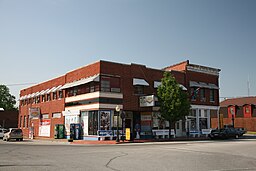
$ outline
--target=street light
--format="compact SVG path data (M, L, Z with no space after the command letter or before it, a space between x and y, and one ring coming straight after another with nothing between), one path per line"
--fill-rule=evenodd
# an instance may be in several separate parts
M120 108L118 104L115 109L117 113L117 135L116 142L120 142L119 135L119 116Z

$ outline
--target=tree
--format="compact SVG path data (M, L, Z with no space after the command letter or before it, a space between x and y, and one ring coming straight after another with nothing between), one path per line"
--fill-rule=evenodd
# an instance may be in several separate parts
M173 123L174 125L174 129L175 127L176 120L177 121L181 119L185 117L184 116L188 115L190 110L190 103L188 98L188 94L182 90L182 89L170 72L165 72L163 77L161 81L161 85L158 88L158 89L157 93L160 104L160 109L161 117L167 121L169 122L169 137L171 137L171 127ZM175 129L175 133L176 133L176 129Z
M17 108L15 106L16 103L15 96L11 95L9 91L9 88L8 87L4 85L0 85L0 107L3 108L5 109L3 110L17 110Z

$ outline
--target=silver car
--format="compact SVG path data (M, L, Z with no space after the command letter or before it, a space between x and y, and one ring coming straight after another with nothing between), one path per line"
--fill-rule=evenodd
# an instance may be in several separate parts
M8 132L4 134L3 139L4 141L8 141L12 139L16 139L16 141L23 141L23 134L21 129L17 128L10 128Z

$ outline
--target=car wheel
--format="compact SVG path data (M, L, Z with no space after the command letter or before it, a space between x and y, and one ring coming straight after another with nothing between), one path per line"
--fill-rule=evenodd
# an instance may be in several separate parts
M235 138L238 139L239 137L239 135L235 135Z

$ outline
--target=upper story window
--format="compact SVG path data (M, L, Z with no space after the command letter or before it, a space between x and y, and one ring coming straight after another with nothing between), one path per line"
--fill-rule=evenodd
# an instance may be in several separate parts
M215 93L214 95L215 91L212 89L210 89L210 102L214 102L215 100Z
M205 102L206 101L205 90L204 88L200 88L200 100L201 102Z
M134 94L143 95L144 93L144 86L137 86L139 85L133 87L136 88L134 90Z
M47 94L47 101L50 101L51 99L51 95L49 94Z
M46 100L46 99L45 95L42 95L42 102L45 102Z
M200 88L196 87L191 87L191 99L192 101L196 101L197 98L199 93Z
M63 91L61 89L59 92L59 99L63 98Z
M36 103L40 103L40 96L37 96L36 99Z
M57 92L53 92L53 100L56 100L57 98Z
M108 80L101 80L101 91L106 92L110 92L110 81Z

